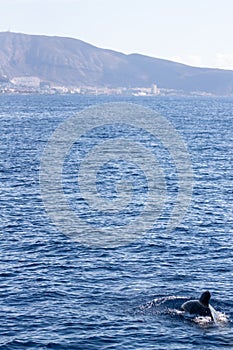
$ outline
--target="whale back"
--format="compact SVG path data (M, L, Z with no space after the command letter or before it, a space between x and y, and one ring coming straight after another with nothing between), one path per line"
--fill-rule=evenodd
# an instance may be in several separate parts
M201 304L199 300L192 300L188 301L181 306L181 309L187 312L192 315L207 316L212 317L209 307L206 307Z
M211 311L209 307L209 302L211 295L209 291L205 291L201 296L199 300L191 300L184 303L181 307L183 310L191 314L193 314L201 316L208 316L212 318L213 318Z

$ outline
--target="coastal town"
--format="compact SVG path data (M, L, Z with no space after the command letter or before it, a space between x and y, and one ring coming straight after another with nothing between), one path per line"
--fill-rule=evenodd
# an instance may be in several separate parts
M183 90L167 89L163 88L159 88L155 83L148 87L110 87L106 86L102 87L94 86L85 86L69 87L48 82L42 80L38 77L34 76L25 76L15 77L9 80L6 76L2 75L0 78L0 94L67 94L90 95L110 95L133 96L150 96L183 95L187 95ZM212 94L204 92L193 92L189 95L201 95L203 96Z

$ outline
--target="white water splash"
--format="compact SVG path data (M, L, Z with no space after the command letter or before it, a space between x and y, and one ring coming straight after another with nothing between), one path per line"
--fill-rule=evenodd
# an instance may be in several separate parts
M218 314L216 310L209 304L209 308L211 312L211 314L213 318L215 324L219 323L218 322Z
M209 326L213 324L213 322L211 318L212 317L206 316L198 316L196 317L192 320L200 326Z
M223 313L216 311L209 303L209 307L215 324L217 325L221 324L220 325L228 322L228 316Z

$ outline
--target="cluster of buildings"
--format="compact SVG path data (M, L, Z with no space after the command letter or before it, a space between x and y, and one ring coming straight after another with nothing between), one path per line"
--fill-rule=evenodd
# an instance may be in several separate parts
M90 86L80 87L72 87L70 88L63 86L56 85L49 82L43 81L40 78L32 76L27 76L15 77L10 80L3 76L0 79L0 93L4 94L5 93L9 94L10 93L14 94L21 93L29 93L52 94L69 94L92 95L118 95L141 96L152 96L159 95L160 91L155 83L150 87L138 87L131 88L119 87L115 88L105 87L94 87Z
M131 88L121 87L114 88L104 87L81 87L79 93L81 94L102 95L120 95L141 96L150 96L159 95L160 92L158 88L154 83L151 87L135 87Z
M5 76L3 74L0 78L0 94L30 94L34 93L45 94L68 94L91 95L111 95L134 96L155 96L188 95L181 90L158 88L156 84L153 84L149 87L128 87L130 88L122 87L111 88L109 87L96 87L90 86L70 87L56 85L49 82L43 81L39 78L34 76L27 76L15 77L10 80ZM199 95L204 96L211 95L210 93L202 92L194 92L189 95Z

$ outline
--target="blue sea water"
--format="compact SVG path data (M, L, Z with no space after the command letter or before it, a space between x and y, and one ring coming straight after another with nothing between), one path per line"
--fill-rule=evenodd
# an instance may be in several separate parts
M0 201L1 205L0 218L1 231L0 252L0 349L120 349L233 349L233 300L232 279L233 275L232 244L233 220L232 206L233 200L232 176L233 158L233 98L140 97L134 98L62 96L6 96L0 95L0 125L1 135L0 150L1 192ZM46 212L41 196L39 179L40 161L49 137L61 122L86 107L101 103L122 101L136 103L157 111L167 118L182 136L188 148L194 172L194 187L190 207L183 220L176 229L169 233L157 227L147 235L121 246L105 247L81 244L62 234L52 223ZM168 311L178 308L181 300L198 297L206 288L212 292L211 303L216 310L226 314L230 321L220 325L210 324L204 327ZM64 192L73 200L74 194L67 177L72 176L72 163L66 177ZM145 308L141 306L156 298L165 298L165 303L156 308Z

